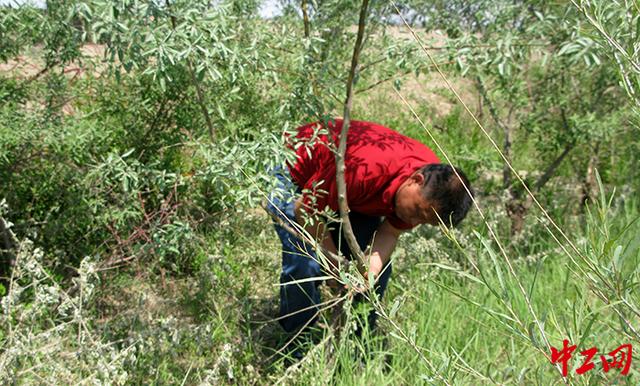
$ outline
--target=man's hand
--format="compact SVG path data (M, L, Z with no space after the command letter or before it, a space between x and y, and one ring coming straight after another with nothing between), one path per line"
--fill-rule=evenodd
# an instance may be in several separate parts
M333 289L337 289L342 286L341 285L337 280L332 278L333 279L327 279L325 282L325 283L329 288Z
M333 295L342 295L346 291L350 289L356 293L360 293L364 294L370 289L369 284L366 282L362 284L352 285L351 287L343 284L339 282L335 279L328 279L324 282L329 288Z
M367 282L362 283L364 284L356 284L351 287L351 288L355 293L362 294L366 293L370 288L369 283Z
M369 283L369 275L377 279L388 262L397 242L398 238L402 231L392 226L388 220L384 220L379 226L372 245L367 252L368 260L368 267L362 267L361 273L365 279L365 284L353 288L355 292L362 293L366 292L373 283ZM327 231L324 223L316 217L312 225L305 226L305 230L313 237L321 241L320 246L328 253L324 254L328 257L329 268L335 275L339 275L339 262L331 256L338 254L337 249L330 235ZM302 198L299 198L294 204L294 211L296 219L299 224L304 224L304 212ZM340 291L347 287L338 282L336 279L330 279L326 281L327 286L334 291Z
M330 291L334 296L338 296L343 295L347 288L346 286L339 282L335 279L332 278L325 281L325 284L329 287Z
M368 272L362 273L368 286L369 275L372 275L374 279L377 279L380 275L389 261L398 239L402 231L392 226L389 221L385 220L378 228L372 245L367 254L369 259L369 263Z
M364 279L363 283L343 286L335 279L330 279L326 281L327 285L333 290L350 289L357 293L365 293L374 286L376 281L382 273L389 261L398 239L402 231L392 226L389 222L385 220L380 225L376 233L373 243L366 253L368 260L368 267L358 267ZM332 269L337 276L336 269Z

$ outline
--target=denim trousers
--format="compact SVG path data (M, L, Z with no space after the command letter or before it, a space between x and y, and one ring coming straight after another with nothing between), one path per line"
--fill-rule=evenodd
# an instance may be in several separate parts
M280 317L279 322L286 332L292 332L313 324L318 318L318 305L321 301L319 288L322 280L313 280L296 283L292 282L326 275L316 260L316 255L311 246L293 235L274 221L274 226L282 244L282 271L280 277ZM292 181L288 169L282 168L276 168L270 172L277 180L276 187L270 195L267 206L267 210L284 221L288 225L295 224L294 203L295 199L300 196L301 190ZM356 239L361 249L365 250L372 240L382 218L363 214L352 211L349 216ZM335 244L344 256L351 260L351 255L347 242L336 226L335 229L331 229L331 236ZM391 272L391 266L387 266L378 279L375 288L377 294L381 299L386 288ZM368 318L368 327L374 327L376 319L375 311L370 311ZM359 295L354 298L356 302L361 301L363 297Z

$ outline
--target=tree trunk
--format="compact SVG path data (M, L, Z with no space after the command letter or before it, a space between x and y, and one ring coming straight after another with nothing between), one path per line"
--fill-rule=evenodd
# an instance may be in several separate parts
M515 236L519 235L522 231L524 227L525 221L526 216L531 205L531 199L527 195L525 199L512 194L510 199L505 203L506 210L511 222L511 236Z
M211 120L206 104L204 93L200 84L197 78L193 64L191 59L187 57L187 67L189 74L191 78L192 84L195 88L197 97L197 101L203 115L208 131L211 141L215 143L216 135L215 128ZM177 22L175 15L171 14L170 17L172 27L174 31L176 30ZM169 0L165 0L165 4L169 12L171 12L171 8Z
M349 210L347 198L347 188L344 174L345 172L345 158L353 95L353 84L356 77L359 56L361 51L368 5L368 0L363 0L359 17L358 31L351 62L351 66L347 82L346 99L344 105L343 124L340 135L338 139L339 143L338 151L335 156L336 162L336 180L338 195L338 201L342 225L342 229L350 249L355 256L360 269L366 267L365 262L364 254L356 240L349 218Z
M512 130L511 125L503 123L499 116L497 110L492 101L489 97L487 89L481 76L479 74L476 78L476 85L481 97L479 104L480 106L482 99L484 100L491 116L498 128L502 130L504 138L503 153L506 159L510 161L511 138ZM503 166L503 189L508 189L511 185L511 172L506 162Z
M599 143L596 143L595 147L589 159L584 179L582 185L582 193L581 202L583 207L589 203L593 203L598 195L598 186L596 176L596 169L598 162Z
M6 225L4 218L0 217L0 283L8 289L9 277L15 264L15 257L14 250L16 246L14 237L10 229Z
M310 22L308 14L308 7L307 0L302 0L301 4L301 8L303 17L304 27L304 34L305 38L309 38L310 36Z

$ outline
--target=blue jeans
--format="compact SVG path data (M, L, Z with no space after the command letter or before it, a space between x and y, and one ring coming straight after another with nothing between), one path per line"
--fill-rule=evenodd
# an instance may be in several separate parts
M290 284L286 283L303 279L323 276L322 268L315 259L316 255L311 246L291 234L281 226L274 222L275 229L282 243L282 272L280 276L280 317L285 317L279 320L285 331L290 332L296 331L304 326L313 324L318 317L318 305L321 301L319 287L321 280ZM288 169L278 168L270 172L278 180L275 192L270 195L267 209L273 214L281 218L288 225L295 224L294 205L295 198L300 195L301 191L292 181ZM350 218L356 239L361 249L365 250L370 243L382 219L377 217L351 212ZM340 252L351 260L351 253L347 243L337 226L331 229L331 235L336 246L340 246ZM375 289L379 297L383 297L391 272L391 266L388 266L378 280ZM371 311L368 318L369 327L374 327L376 318L375 312ZM362 300L359 295L355 301Z

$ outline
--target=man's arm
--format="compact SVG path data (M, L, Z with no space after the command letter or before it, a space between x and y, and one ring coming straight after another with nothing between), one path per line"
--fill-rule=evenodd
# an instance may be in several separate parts
M389 260L399 237L403 231L392 226L388 220L384 220L379 226L372 245L365 253L369 258L369 271L376 280ZM332 257L332 254L338 255L337 249L329 232L326 231L325 223L316 217L312 224L307 224L304 228L310 235L320 242L321 247L330 253L326 254L333 269L337 275L337 269L339 262ZM294 204L294 211L298 224L304 225L306 213L303 208L302 198L298 198ZM367 279L368 277L367 272L361 272Z
M398 239L400 235L403 231L393 227L386 218L379 226L375 236L374 241L367 254L369 257L369 273L374 275L373 276L376 281L385 266L389 261Z

